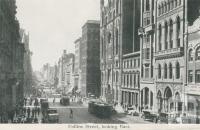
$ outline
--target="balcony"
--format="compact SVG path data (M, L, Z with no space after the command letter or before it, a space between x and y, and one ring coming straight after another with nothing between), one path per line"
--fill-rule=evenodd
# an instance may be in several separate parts
M178 47L180 48L174 48L166 50L162 50L162 51L155 52L155 59L165 59L169 58L182 56L184 53L184 48L182 47Z

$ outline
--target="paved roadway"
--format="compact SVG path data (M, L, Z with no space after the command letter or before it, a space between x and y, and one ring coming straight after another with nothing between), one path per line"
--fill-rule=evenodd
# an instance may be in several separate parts
M59 116L59 123L75 124L78 123L78 124L83 123L98 123L109 124L107 123L114 124L123 124L124 122L119 120L109 119L102 119L98 118L93 115L89 113L87 107L80 105L79 105L76 103L71 103L70 106L62 106L58 103L52 104L54 103L50 103L50 107L56 108L58 110ZM70 113L70 108L72 108L73 112L73 118L71 118L69 117Z
M88 123L105 124L123 124L128 123L135 124L148 124L152 122L145 121L139 117L128 116L123 114L119 115L121 114L116 115L109 119L102 119L95 116L89 113L87 107L82 105L80 105L76 103L71 103L70 106L65 106L59 105L61 104L57 102L53 104L54 103L50 102L50 106L51 108L55 108L58 110L59 116L59 123L72 124ZM71 118L69 117L70 113L70 108L72 108L73 112L73 118Z

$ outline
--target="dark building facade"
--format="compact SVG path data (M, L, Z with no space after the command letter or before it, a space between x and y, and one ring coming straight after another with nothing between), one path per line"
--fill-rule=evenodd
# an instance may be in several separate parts
M31 94L32 92L32 87L33 83L32 80L33 82L32 75L32 69L31 60L32 52L30 51L29 44L29 34L28 34L24 31L26 30L20 29L20 40L22 44L23 42L25 51L24 54L24 66L23 64L24 70L24 95L28 95L27 96Z
M101 81L101 96L104 101L111 103L116 103L123 104L122 93L121 87L122 87L123 80L122 76L124 71L123 70L123 56L136 52L140 52L140 47L139 36L137 35L140 23L140 9L140 0L101 0L101 12L100 41L100 47Z
M99 97L100 93L100 64L99 66L100 61L99 57L100 53L100 43L99 45L100 37L100 25L99 21L89 20L84 24L84 25L82 28L82 36L80 46L80 60L81 78L81 88L81 95L84 96L95 95L93 96Z
M1 122L6 122L11 116L16 108L18 108L22 105L23 95L23 81L24 75L23 77L24 72L23 68L24 50L24 44L20 43L20 38L19 29L20 29L18 21L16 18L16 1L14 0L1 0L0 3L0 114Z

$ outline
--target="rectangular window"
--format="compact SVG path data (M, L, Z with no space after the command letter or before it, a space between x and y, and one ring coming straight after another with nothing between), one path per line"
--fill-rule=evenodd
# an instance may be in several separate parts
M200 70L196 70L196 74L195 75L196 79L196 83L200 83Z
M145 78L149 78L149 68L145 68Z
M188 111L194 111L194 104L190 102L188 102Z
M150 59L150 49L148 47L146 50L146 59Z
M188 75L188 81L189 83L193 82L193 71L191 70L189 70Z

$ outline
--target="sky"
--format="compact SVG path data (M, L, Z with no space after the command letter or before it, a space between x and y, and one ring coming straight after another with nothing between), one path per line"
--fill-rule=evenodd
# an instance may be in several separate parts
M64 48L70 53L74 53L75 46L73 42L81 36L81 29L84 24L87 20L100 20L100 0L17 0L17 18L20 23L20 27L26 30L27 33L29 33L30 43L30 49L33 53L32 58L33 71L40 70L45 63L49 63L53 65L58 62L59 57L62 55Z

